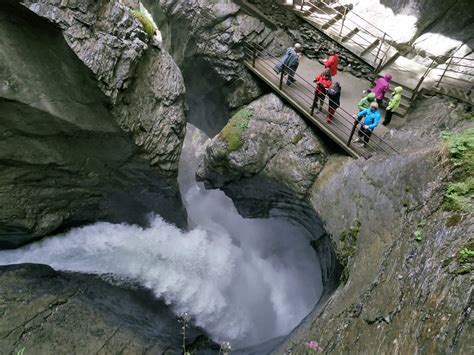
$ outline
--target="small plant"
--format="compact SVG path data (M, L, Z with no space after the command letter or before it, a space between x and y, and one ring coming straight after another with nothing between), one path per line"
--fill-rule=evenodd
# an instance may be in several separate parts
M157 27L153 21L148 14L137 9L136 10L132 10L133 15L137 18L142 25L145 31L148 35L149 37L153 37L154 34L157 29Z
M186 351L186 328L188 328L189 317L188 313L185 312L178 317L178 322L181 323L182 344L183 351L183 355L190 355L190 353Z
M474 193L474 127L458 133L448 132L443 132L443 138L445 142L447 151L454 168L452 180L448 182L444 196L444 208L451 211L468 212L472 212L472 200Z
M306 348L310 349L310 352L313 353L319 352L323 352L324 350L319 344L318 342L313 340L314 341L310 341L306 343L305 344Z
M18 351L16 355L24 355L25 347L24 347Z
M474 258L474 250L472 250L466 247L464 247L459 253L459 260L460 264L464 264L470 261L470 258Z
M349 262L355 253L357 249L357 240L359 236L361 224L359 220L355 219L349 229L340 233L339 239L341 243L341 247L337 250L337 257L339 261L344 268L341 277L341 281L347 281L349 276L349 272L348 267Z
M419 242L422 241L422 234L421 230L417 230L414 232L415 240Z
M457 264L451 272L456 275L461 275L471 273L474 269L474 243L472 240L466 244L454 255L450 257L443 261L442 266L445 267L449 267L454 261Z

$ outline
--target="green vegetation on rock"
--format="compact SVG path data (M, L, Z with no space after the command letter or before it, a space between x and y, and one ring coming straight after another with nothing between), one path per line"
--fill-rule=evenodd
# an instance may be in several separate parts
M220 136L223 140L227 142L227 147L229 151L235 151L241 148L243 144L242 137L242 133L247 129L250 120L253 116L253 110L245 108L237 112L229 121L225 127L221 130Z
M149 37L152 37L157 29L157 28L153 21L144 13L139 10L132 10L133 15L138 19L144 28L145 32L147 33Z
M455 256L448 258L442 262L442 267L448 267L451 263L456 262L457 266L452 272L456 275L460 275L469 273L474 270L474 242L470 241L465 245L457 252Z
M470 128L458 133L451 132L447 132L443 134L449 156L454 168L453 176L451 180L448 184L444 196L444 206L447 210L464 212L468 212L472 211L472 200L474 192L474 128Z
M339 239L342 247L338 248L337 256L339 261L344 268L341 278L342 281L347 281L349 275L348 270L348 265L350 258L354 255L357 248L357 241L360 231L361 224L359 220L354 220L353 224L349 229L344 231L340 233Z

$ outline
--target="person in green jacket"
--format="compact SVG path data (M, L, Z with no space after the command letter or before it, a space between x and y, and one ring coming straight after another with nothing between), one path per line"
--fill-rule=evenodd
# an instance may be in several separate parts
M373 102L376 102L376 98L375 93L369 93L368 95L361 99L358 103L358 112L361 112L369 108L370 108L370 104ZM361 119L356 115L356 119L359 123Z
M401 101L401 94L403 90L403 88L399 86L394 89L394 92L388 106L387 106L386 110L386 114L384 120L382 124L387 127L391 121L393 112L395 112L399 106Z
M358 106L358 108L359 112L364 110L370 107L370 104L375 101L375 93L369 93L368 95L360 100L357 106Z

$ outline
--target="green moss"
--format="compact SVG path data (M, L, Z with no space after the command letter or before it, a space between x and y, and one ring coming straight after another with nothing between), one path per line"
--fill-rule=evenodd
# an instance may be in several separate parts
M303 137L303 134L301 133L296 134L295 136L293 136L292 140L292 144L296 145Z
M243 144L242 138L242 134L248 127L249 122L253 115L253 110L246 108L239 111L231 118L227 124L223 129L220 134L221 139L227 142L227 147L229 151L235 151L241 148Z
M339 239L341 242L340 248L338 248L337 257L339 261L344 268L341 277L341 281L347 281L349 275L348 266L350 260L356 252L357 248L357 240L359 236L361 224L359 220L354 220L353 225L347 230L340 233Z
M474 270L474 266L472 265L466 265L459 267L453 271L454 274L459 275L465 274L469 273Z
M404 199L403 197L402 203L403 207L408 208L409 208L410 204L410 202L409 198L405 197Z
M446 223L447 228L448 227L452 227L458 225L462 219L461 215L456 213L456 214L451 215L448 219Z
M144 13L139 10L132 10L133 15L138 19L144 28L145 32L147 33L149 37L152 37L157 29L157 28L153 21Z
M448 154L453 165L454 171L451 181L448 182L444 196L444 208L447 210L463 212L473 212L472 201L474 194L474 128L470 128L458 133L448 132L443 134Z

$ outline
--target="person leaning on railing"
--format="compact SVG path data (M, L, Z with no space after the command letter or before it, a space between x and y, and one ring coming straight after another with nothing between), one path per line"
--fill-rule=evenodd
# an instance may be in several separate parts
M378 126L380 119L380 113L378 103L372 102L369 108L359 112L358 114L354 115L354 118L359 120L363 117L364 119L358 132L358 138L353 143L360 143L359 146L362 147L366 147L369 141L371 135L374 129Z
M294 43L296 44L292 47L287 48L287 49L277 65L273 69L277 75L283 71L288 75L286 83L290 86L293 82L297 81L294 78L295 73L299 65L299 61L302 56L302 46L298 43Z
M328 114L326 119L327 123L331 123L333 121L334 115L337 109L340 105L341 87L339 83L340 82L336 82L331 85L331 86L327 91L328 101L329 99L329 105Z
M316 83L315 93L316 97L315 103L315 107L319 109L319 111L322 111L322 107L327 93L327 89L332 85L332 80L329 69L325 69L321 74L317 75L313 81L314 82Z

